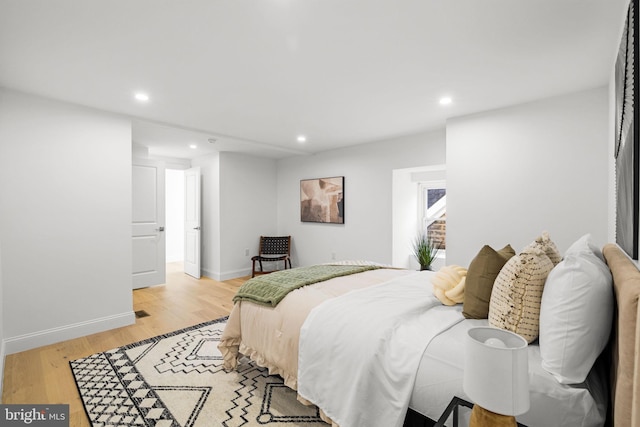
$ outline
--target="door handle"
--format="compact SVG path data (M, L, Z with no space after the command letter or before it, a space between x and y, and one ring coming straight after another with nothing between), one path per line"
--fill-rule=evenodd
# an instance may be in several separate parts
M199 226L192 228L195 230L199 230L202 228Z
M164 226L160 226L160 227L155 229L155 231L163 232L165 230Z

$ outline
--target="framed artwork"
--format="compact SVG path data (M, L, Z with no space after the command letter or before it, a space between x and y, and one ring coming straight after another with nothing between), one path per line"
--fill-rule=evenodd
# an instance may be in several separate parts
M300 209L302 222L316 222L323 223L344 224L344 176L336 177L309 179L300 180Z
M638 259L639 209L640 200L639 196L640 178L638 155L640 154L639 145L640 133L638 127L639 121L638 95L635 83L635 70L638 66L638 54L637 49L638 43L636 30L638 7L638 0L631 0L615 66L615 92L616 112L614 154L615 158L616 186L616 243L634 259Z

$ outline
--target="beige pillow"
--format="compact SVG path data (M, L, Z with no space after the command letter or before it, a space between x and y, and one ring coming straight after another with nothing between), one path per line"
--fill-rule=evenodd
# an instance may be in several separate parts
M511 331L520 335L530 343L538 337L539 331L539 322L541 299L546 279L554 264L541 248L527 247L519 254L510 259L504 266L496 278L492 291L489 310L489 324L493 326Z
M538 248L544 251L544 252L549 258L553 262L554 266L558 264L562 260L562 256L554 242L549 238L549 233L545 231L531 243L525 248Z

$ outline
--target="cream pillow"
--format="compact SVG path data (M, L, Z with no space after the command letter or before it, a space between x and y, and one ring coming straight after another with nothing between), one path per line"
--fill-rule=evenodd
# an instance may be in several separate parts
M489 324L493 326L511 331L520 335L530 343L538 337L539 329L539 321L541 300L546 279L554 264L542 249L530 246L524 249L520 254L513 257L504 265L497 277L492 291L489 309Z
M542 250L549 258L552 262L554 266L558 264L562 259L562 256L554 242L549 238L549 233L545 231L523 250L530 248L538 248Z

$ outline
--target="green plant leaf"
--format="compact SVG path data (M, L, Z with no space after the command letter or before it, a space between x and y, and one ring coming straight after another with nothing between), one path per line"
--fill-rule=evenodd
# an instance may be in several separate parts
M433 239L426 233L419 233L414 240L413 245L413 249L414 255L422 267L430 267L440 250L441 243Z

